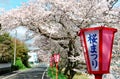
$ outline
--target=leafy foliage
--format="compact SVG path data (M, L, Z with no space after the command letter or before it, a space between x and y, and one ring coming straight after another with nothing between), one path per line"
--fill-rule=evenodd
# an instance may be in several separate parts
M13 54L12 50L11 41L12 43L11 38L9 35L10 34L4 33L6 34L0 35L0 63L4 63L11 62L12 56L12 52Z
M18 57L16 61L16 62L15 66L19 68L17 69L25 69L26 68L21 59L21 58Z
M28 52L29 51L25 44L18 40L17 40L16 44L17 43L16 49L17 51L16 50L17 57L20 57L23 63L26 67L29 67L28 60L29 59Z

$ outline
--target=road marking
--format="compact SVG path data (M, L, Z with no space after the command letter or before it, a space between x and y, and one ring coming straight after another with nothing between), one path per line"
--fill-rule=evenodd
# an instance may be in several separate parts
M9 76L8 76L1 79L6 79L13 76L17 75L18 73L14 74L13 74Z
M48 66L47 69L43 72L42 77L42 79L44 79L44 76L47 70L48 70Z
M14 74L12 74L1 79L7 79L18 74L22 72L25 72L23 71L18 71Z

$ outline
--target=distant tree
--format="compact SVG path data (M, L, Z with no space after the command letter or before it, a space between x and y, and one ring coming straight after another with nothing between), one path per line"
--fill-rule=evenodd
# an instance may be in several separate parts
M11 62L12 56L12 49L11 44L12 40L11 42L11 36L10 38L9 34L5 33L6 34L0 35L0 62L3 63Z
M26 67L29 67L28 58L29 60L29 55L28 54L29 50L25 44L25 43L15 38L13 38L12 41L13 43L12 44L13 50L14 48L15 43L14 45L16 39L16 58L21 58L21 59L23 63ZM14 53L14 50L13 51Z
M14 45L16 39L16 47L17 53L16 51L17 55L16 53L16 58L19 58L17 57L21 58L22 61L25 66L28 67L29 66L28 62L29 56L28 55L28 51L29 51L27 47L24 43L17 39L11 37L8 33L4 33L3 35L0 35L0 62L3 63L12 62L14 57L13 58L14 50L15 45L14 47L15 43Z
M29 51L26 45L22 42L18 40L17 41L17 49L16 47L17 53L17 57L20 57L23 63L26 67L29 67L28 59L30 58L28 54Z

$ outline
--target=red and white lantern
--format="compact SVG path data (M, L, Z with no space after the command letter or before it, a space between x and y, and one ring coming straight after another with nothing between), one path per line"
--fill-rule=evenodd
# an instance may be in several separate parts
M88 28L82 29L80 30L80 34L79 34L82 44L82 45L84 49L84 54L87 66L88 72L91 74L98 74L94 76L96 77L94 78L98 79L102 79L102 76L100 76L101 75L105 73L109 73L110 63L112 54L112 50L114 37L114 33L117 32L117 29L107 27L101 26L100 27ZM98 76L97 78L98 75L99 73L99 78Z
M54 54L54 59L55 63L58 63L60 59L60 54Z
M56 79L58 79L58 63L60 59L60 54L54 54L54 60L56 64Z
M54 57L52 55L50 58L50 67L53 67L54 59Z

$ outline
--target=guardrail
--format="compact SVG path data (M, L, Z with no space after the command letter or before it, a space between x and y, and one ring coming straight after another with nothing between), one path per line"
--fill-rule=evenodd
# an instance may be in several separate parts
M11 70L11 65L13 64L9 63L0 63L0 72L8 70Z

